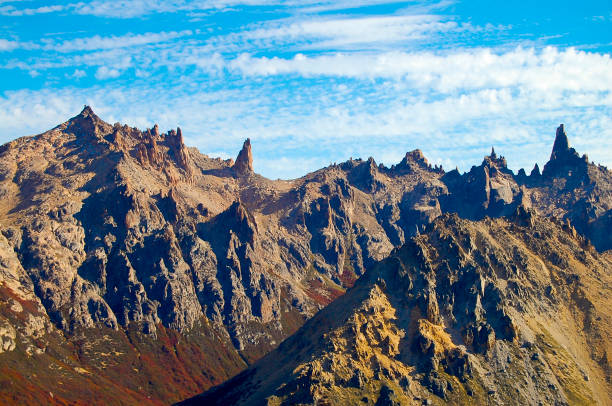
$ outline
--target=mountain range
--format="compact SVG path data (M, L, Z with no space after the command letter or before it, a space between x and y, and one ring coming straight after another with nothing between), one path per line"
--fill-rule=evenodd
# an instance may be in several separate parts
M571 148L562 124L557 130L550 159L544 167L514 174L494 151L466 174L431 165L419 150L409 151L401 162L388 168L370 158L335 164L293 180L269 180L254 172L250 140L246 140L235 161L209 157L184 145L181 129L161 133L156 125L145 131L119 124L107 124L87 106L79 115L40 135L20 138L0 146L0 402L35 404L164 404L180 401L220 384L191 402L227 404L272 404L365 402L438 403L493 402L523 404L610 404L610 284L612 233L612 172Z

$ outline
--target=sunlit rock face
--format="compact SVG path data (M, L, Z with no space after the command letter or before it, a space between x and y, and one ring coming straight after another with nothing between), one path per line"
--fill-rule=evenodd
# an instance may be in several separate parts
M599 253L571 228L539 216L521 205L516 212L506 218L473 221L446 214L440 216L415 237L368 270L350 290L312 318L297 332L264 358L231 380L183 403L187 405L330 404L440 405L493 404L515 405L536 404L566 405L581 404L607 404L612 393L610 382L610 304L611 257Z

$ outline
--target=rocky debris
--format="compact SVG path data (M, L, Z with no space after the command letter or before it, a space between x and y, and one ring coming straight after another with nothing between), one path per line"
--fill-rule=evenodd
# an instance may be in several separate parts
M253 173L253 156L252 156L250 139L247 138L244 142L243 146L237 157L233 167L234 170L237 175L242 176Z
M449 391L452 391L452 387L447 380L440 378L437 372L433 371L426 375L422 383L424 387L428 388L433 394L443 399L447 399L447 395Z
M0 331L0 353L8 351L13 351L16 346L16 341L17 334L15 330L9 323L4 320L0 320Z
M4 229L0 235L0 353L16 351L18 345L32 348L39 339L49 333L54 331L40 299L35 295L34 285L21 264L17 255L10 244L9 239L18 238L14 230Z
M366 377L362 371L358 369L349 380L348 385L356 388L361 389L365 386L367 382L367 378Z

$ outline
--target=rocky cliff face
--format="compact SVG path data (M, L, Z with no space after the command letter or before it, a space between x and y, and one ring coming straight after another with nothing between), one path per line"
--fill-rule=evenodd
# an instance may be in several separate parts
M412 151L398 164L389 169L370 160L350 160L289 181L271 181L254 173L250 140L246 141L235 162L212 158L184 146L181 129L161 134L157 126L145 131L103 121L87 107L79 115L43 134L18 139L0 147L0 231L3 237L2 255L12 260L12 281L2 294L4 325L1 337L7 348L0 357L14 357L2 374L9 381L27 380L29 361L36 360L52 371L69 364L71 383L54 395L58 402L85 397L71 388L102 384L101 378L132 402L178 400L228 378L272 349L326 304L344 293L367 268L422 231L446 211L471 219L511 214L522 204L545 216L564 219L602 251L612 245L609 234L612 175L608 170L574 157L561 141L543 174L515 175L507 169L505 160L493 153L466 175L431 166L419 150ZM26 389L8 386L0 395L39 393L49 402L48 392L55 388L52 373ZM12 312L13 295L33 303L24 314ZM34 348L53 348L37 359ZM33 333L29 313L40 331ZM154 356L142 356L145 347Z
M468 221L449 214L439 217L418 236L367 271L353 288L315 316L273 352L233 379L183 404L289 405L296 404L374 404L378 405L423 404L577 405L608 404L612 395L610 350L612 346L610 304L611 261L609 255L601 255L571 228L542 218L521 207L507 219Z

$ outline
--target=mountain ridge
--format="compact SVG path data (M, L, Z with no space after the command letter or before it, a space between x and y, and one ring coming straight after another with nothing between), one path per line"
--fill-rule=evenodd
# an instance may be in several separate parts
M233 379L179 405L256 404L280 405L291 404L552 404L608 404L612 392L609 325L610 259L603 257L568 227L539 217L521 207L512 217L472 221L445 214L434 221L423 232L366 272L354 287L316 315L276 349Z
M526 176L508 170L505 159L493 153L465 174L430 165L419 150L409 151L401 162L387 169L373 160L351 160L324 168L297 179L272 181L253 172L251 145L248 139L235 161L212 158L184 145L181 128L161 134L157 126L143 131L124 125L105 123L87 106L79 115L40 135L20 138L0 147L0 225L5 263L2 286L13 286L2 295L4 325L14 326L1 333L9 354L17 358L3 376L24 375L36 348L54 348L57 355L42 355L43 365L70 365L111 380L129 398L140 392L160 401L177 401L224 380L273 349L320 309L349 288L366 270L423 230L437 218L452 211L469 220L511 215L520 206L531 207L545 217L564 219L568 228L591 239L600 252L610 248L611 237L606 231L612 217L612 174L572 154L555 154L554 165ZM123 348L111 372L105 365L109 352L86 344L102 335ZM27 313L47 326L32 334ZM160 361L181 372L181 379L169 378ZM143 361L141 348L147 347L160 359ZM200 353L200 364L184 362L188 353ZM14 299L19 286L29 292L27 299ZM53 387L49 381L35 390L46 395ZM73 372L71 378L75 383L90 375ZM15 300L31 311L12 311ZM55 396L75 396L69 389ZM9 388L1 396L15 396ZM143 379L156 383L143 385Z

